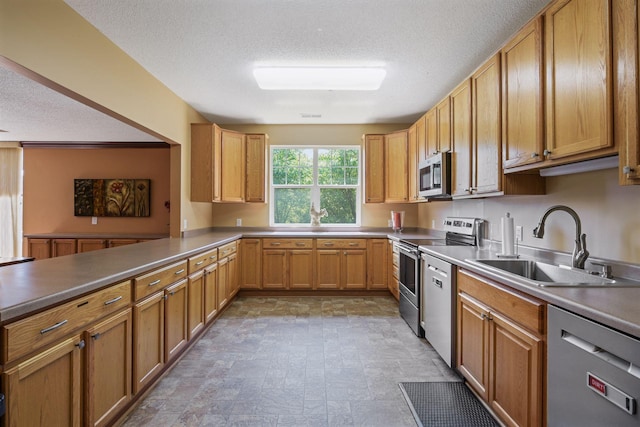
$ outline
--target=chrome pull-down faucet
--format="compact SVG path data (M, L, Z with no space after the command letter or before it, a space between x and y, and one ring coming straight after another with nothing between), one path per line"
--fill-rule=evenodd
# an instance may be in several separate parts
M581 222L577 213L572 209L563 205L556 205L551 207L544 213L537 226L533 231L533 237L540 238L544 237L544 228L545 222L550 213L557 210L561 210L570 214L575 221L576 229L576 235L574 243L574 247L572 257L572 267L577 268L584 269L585 262L589 255L589 253L586 248L586 234L581 234Z

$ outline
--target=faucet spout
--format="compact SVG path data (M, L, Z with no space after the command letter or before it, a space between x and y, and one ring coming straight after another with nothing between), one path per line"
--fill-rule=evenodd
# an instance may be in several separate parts
M572 267L577 268L584 269L585 262L589 255L589 253L586 248L586 234L581 233L581 222L577 213L572 209L563 205L556 205L549 208L542 216L537 226L533 231L533 237L540 238L544 237L544 227L548 216L553 212L558 210L566 212L575 220L576 232L572 257Z

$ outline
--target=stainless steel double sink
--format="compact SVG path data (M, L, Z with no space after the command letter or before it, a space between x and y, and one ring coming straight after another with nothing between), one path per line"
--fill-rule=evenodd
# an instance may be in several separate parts
M585 270L577 269L566 266L550 264L538 261L525 259L466 259L465 261L479 268L495 272L504 273L515 276L537 286L546 287L640 287L640 282L623 279L602 277L591 273Z

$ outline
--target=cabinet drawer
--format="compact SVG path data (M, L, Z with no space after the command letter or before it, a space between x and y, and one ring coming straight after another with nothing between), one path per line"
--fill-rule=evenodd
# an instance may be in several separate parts
M392 255L392 262L395 267L399 267L399 253L394 252Z
M317 249L329 248L350 249L366 249L367 243L367 239L317 239Z
M226 257L236 252L237 250L237 243L235 242L231 242L233 243L226 244L218 248L218 257L221 258Z
M188 259L188 270L190 274L200 269L204 268L217 261L218 253L218 249L213 249L206 252L195 256Z
M184 260L137 277L134 279L135 287L135 299L136 301L157 291L178 280L185 278L187 275L187 268L188 262Z
M59 306L7 325L3 329L3 340L6 345L3 357L3 362L14 360L52 342L56 341L69 333L106 315L128 306L131 302L131 281L126 281Z
M310 249L313 248L313 239L263 239L263 249L302 249L306 248Z
M546 303L528 295L524 295L510 288L462 269L458 271L457 279L458 291L466 293L489 307L490 309L503 314L528 329L541 335L545 335L546 313Z

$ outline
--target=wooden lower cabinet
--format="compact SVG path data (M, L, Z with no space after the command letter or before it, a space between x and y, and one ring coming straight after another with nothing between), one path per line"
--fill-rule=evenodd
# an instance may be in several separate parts
M187 296L187 280L182 280L165 289L165 311L164 315L165 329L165 363L171 359L183 349L186 347L188 340L187 314L188 299Z
M388 240L388 248L387 252L390 260L390 266L388 274L388 288L390 292L396 300L399 300L399 249L397 243L394 244L393 240Z
M204 301L205 269L196 272L188 277L187 295L188 301L187 313L188 321L188 339L190 340L203 329L205 324Z
M318 249L316 252L316 264L317 268L316 281L316 289L321 290L331 290L340 289L341 285L341 269L342 257L340 256L341 250L325 249Z
M51 239L42 239L28 238L28 255L35 258L37 260L42 259L46 259L51 257Z
M242 239L240 246L241 247L240 254L241 277L240 288L243 289L262 289L262 248L261 239Z
M163 367L165 362L164 341L164 330L165 326L164 317L164 292L160 291L154 294L148 298L135 304L133 308L134 326L134 332L133 336L134 342L133 389L134 395L153 380Z
M457 367L468 383L507 426L542 426L545 420L543 393L545 367L544 352L546 306L543 302L517 293L474 274L461 270L458 274Z
M222 310L226 305L228 301L228 276L229 278L228 270L229 272L228 258L223 258L218 261L217 276L217 296L218 310Z
M367 289L372 290L383 290L387 289L388 261L387 252L388 252L386 239L370 239L367 243Z
M308 289L313 289L314 268L313 249L268 249L263 251L262 260L262 289L286 290L287 289L297 290Z
M236 253L228 256L228 279L229 285L227 295L229 301L238 293L240 283L239 280L240 273L238 269L238 254Z
M82 422L82 385L83 381L82 360L82 348L86 345L79 334L63 340L3 373L3 385L6 396L7 406L4 418L5 425L12 427L51 425L52 426L80 426Z
M52 256L55 257L68 255L75 254L77 250L77 243L75 239L53 239L51 242L52 247L51 252Z
M313 289L314 269L314 263L313 250L287 250L287 269L288 273L287 277L288 281L288 289L298 290L303 289Z
M86 374L87 378L85 396L85 424L92 426L104 426L109 424L117 413L132 400L132 310L128 308L123 311L108 318L86 331Z
M362 249L352 249L348 250L338 249L318 249L316 252L316 263L317 267L316 284L316 289L332 289L363 290L367 288L367 257L366 250Z
M207 324L212 321L218 312L218 298L217 294L218 280L218 264L215 263L204 269L204 297L203 295L204 302L204 309L205 321Z
M107 240L103 239L77 239L77 252L80 253L86 252L103 249L107 248L108 244Z

